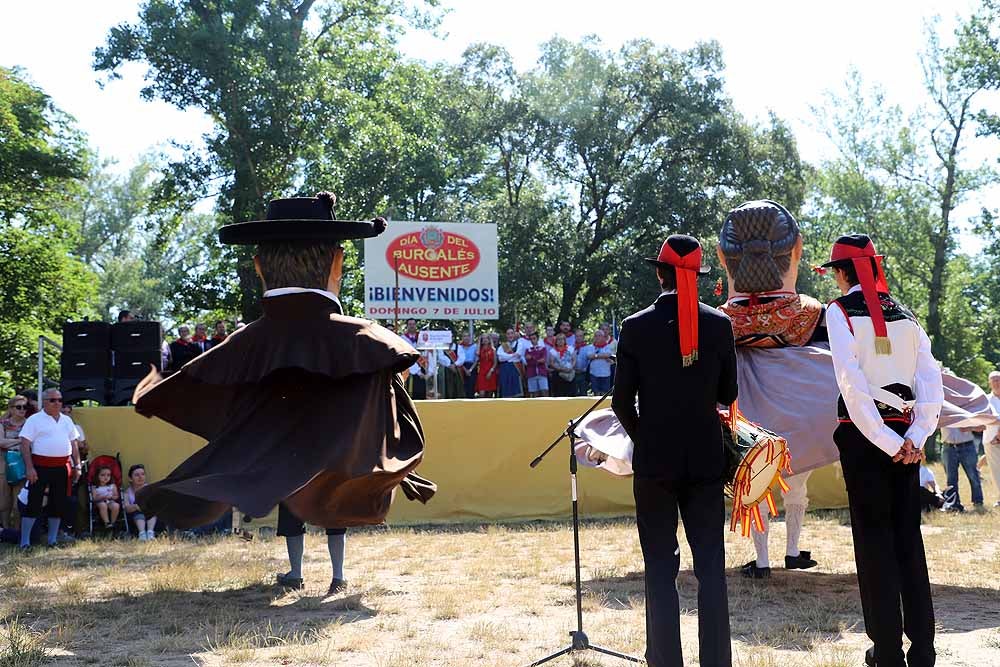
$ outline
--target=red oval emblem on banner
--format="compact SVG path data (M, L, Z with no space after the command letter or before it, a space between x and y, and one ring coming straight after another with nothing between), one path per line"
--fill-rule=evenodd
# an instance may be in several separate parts
M386 250L386 259L390 267L397 267L400 276L423 281L443 281L459 279L473 272L479 264L481 255L478 246L466 236L447 231L438 226L426 226L417 231L409 232L392 240Z

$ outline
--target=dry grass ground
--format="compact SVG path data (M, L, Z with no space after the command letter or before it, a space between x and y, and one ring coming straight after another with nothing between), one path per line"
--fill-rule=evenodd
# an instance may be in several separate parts
M282 593L269 584L286 563L282 539L131 542L83 542L65 549L35 552L23 557L11 550L0 551L0 667L26 667L37 664L134 666L173 665L339 665L364 667L471 666L497 667L523 665L565 644L574 625L571 531L566 523L441 529L352 531L348 538L349 591L326 598L329 568L323 536L307 537L306 591ZM843 667L859 665L865 645L846 511L809 514L801 542L823 561L810 572L775 571L770 581L747 581L730 569L729 584L735 664L744 667ZM939 666L1000 666L1000 509L985 514L935 515L926 520L924 531L937 614ZM643 566L633 520L587 522L583 530L585 628L593 642L641 656L644 641ZM679 583L686 663L696 665L696 585L686 548ZM729 534L726 553L732 569L751 558L750 542ZM591 653L550 664L587 666L627 664ZM775 522L771 548L774 557L784 554L784 525ZM998 494L986 486L990 505Z

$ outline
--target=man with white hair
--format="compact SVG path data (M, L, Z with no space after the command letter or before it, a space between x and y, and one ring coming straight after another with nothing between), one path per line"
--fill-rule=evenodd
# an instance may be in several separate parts
M992 425L985 428L983 436L983 443L987 462L996 489L1000 492L1000 426ZM995 413L1000 417L1000 371L996 370L989 374L989 383L991 391L989 398L990 405ZM993 505L1000 508L1000 499Z
M61 413L62 397L59 389L49 389L42 393L42 410L28 418L20 431L21 451L24 460L29 487L27 505L22 517L20 549L30 549L30 536L34 525L42 510L42 503L47 489L49 498L48 517L48 545L53 546L57 543L60 520L64 513L66 501L71 491L72 484L79 479L81 468L77 432L72 419Z

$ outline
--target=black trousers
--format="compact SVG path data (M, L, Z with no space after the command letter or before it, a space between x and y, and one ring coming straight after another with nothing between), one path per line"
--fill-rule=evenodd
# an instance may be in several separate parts
M475 398L476 373L472 372L473 364L471 363L467 363L463 365L469 375L463 375L463 382L465 397L469 399Z
M554 397L573 397L575 394L573 381L567 381L562 378L555 372L550 372L549 377L550 390L550 395Z
M46 508L47 516L59 519L63 518L67 497L67 490L68 472L65 467L51 468L35 466L38 477L36 482L29 485L26 511L23 516L30 518L38 518L42 513L43 500L48 488L48 504Z
M921 505L918 464L893 463L890 457L865 438L853 424L844 423L835 430L834 439L839 451L849 498L858 580L867 634L874 644L877 667L931 667L935 664L934 637L934 616L928 574L920 529ZM912 643L905 660L902 649L903 631ZM889 423L891 428L902 435L908 427L904 424Z
M305 534L305 523L286 507L284 503L279 503L278 510L277 528L276 532L277 536L292 537ZM326 535L341 535L346 534L346 528L326 528Z
M426 395L427 383L425 378L418 375L411 374L408 379L411 398L414 400L426 400Z
M722 482L699 485L677 485L653 478L635 476L633 481L638 531L645 564L646 631L646 660L651 667L681 667L683 663L680 635L680 612L676 580L680 563L680 550L677 538L678 510L683 521L688 542L693 554L695 574L698 582L699 659L701 667L730 667L732 663L727 589L726 585L724 539L725 513Z

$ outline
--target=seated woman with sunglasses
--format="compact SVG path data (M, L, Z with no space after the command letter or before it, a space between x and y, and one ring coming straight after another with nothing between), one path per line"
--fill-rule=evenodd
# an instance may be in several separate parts
M19 523L19 512L17 511L16 498L25 481L24 465L20 455L20 431L26 419L29 400L24 396L18 395L9 400L7 409L0 421L0 454L0 526L4 528L16 528ZM8 470L8 459L10 464Z

